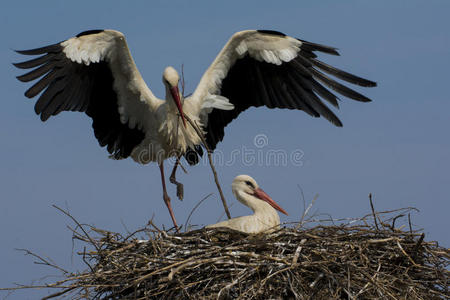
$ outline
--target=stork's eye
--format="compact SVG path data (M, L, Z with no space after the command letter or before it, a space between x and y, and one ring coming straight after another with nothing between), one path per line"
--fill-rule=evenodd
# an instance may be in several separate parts
M245 181L246 184L250 187L254 189L255 187L252 182L248 181Z

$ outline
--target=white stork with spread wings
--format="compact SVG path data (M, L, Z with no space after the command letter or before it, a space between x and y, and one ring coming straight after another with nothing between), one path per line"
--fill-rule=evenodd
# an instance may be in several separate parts
M185 99L178 88L180 78L175 69L169 66L164 70L163 80L166 90L165 101L156 97L147 86L141 76L130 53L124 35L115 30L89 30L62 42L36 49L16 51L24 55L41 55L31 60L14 64L17 68L34 70L16 78L24 82L39 80L24 93L26 97L31 98L40 95L35 105L35 112L40 115L42 121L63 111L74 111L85 112L92 120L92 127L101 147L105 146L113 159L133 158L136 162L144 164L154 161L159 164L163 189L163 197L175 226L176 222L166 189L163 162L168 157L184 155L190 165L198 162L198 155L202 155L201 140L192 127L185 122L184 113L204 131L209 148L213 150L224 135L224 128L243 111L250 107L266 106L270 108L285 108L302 110L314 117L322 116L338 127L343 124L324 103L323 99L338 108L338 98L327 87L351 99L368 103L370 99L334 80L329 75L334 76L344 81L366 87L374 87L376 83L348 73L317 60L315 52L338 55L335 48L299 40L275 31L263 30L248 30L235 33L226 44L202 77L193 94ZM171 177L174 182L176 164Z

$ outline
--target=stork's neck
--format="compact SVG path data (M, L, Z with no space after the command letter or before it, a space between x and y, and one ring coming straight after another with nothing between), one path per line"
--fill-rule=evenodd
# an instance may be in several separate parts
M167 147L171 149L176 148L184 153L188 147L194 149L195 145L201 144L201 140L192 126L188 123L186 127L183 126L181 118L179 116L179 112L171 93L168 87L166 85L166 100L164 105L165 115L163 113L159 130L165 138L166 140ZM185 114L189 115L192 121L198 124L202 129L202 125L198 116L191 115L189 110L184 110ZM181 104L184 105L184 101L180 93Z
M235 197L242 203L250 208L254 213L254 215L258 215L266 217L274 216L274 215L278 217L278 213L276 211L271 205L264 201L253 196L242 191L235 191Z
M166 89L166 93L165 95L167 110L167 114L174 114L178 115L178 112L177 107L168 86L166 86L165 91ZM183 105L184 102L183 97L180 92L180 97L182 105Z

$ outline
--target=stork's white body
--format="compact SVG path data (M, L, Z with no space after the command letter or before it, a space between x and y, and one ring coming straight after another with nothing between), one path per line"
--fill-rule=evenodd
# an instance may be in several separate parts
M239 175L233 180L232 187L233 193L238 201L251 209L254 213L251 215L233 218L228 220L206 226L206 228L210 228L225 227L247 233L254 234L264 232L270 232L279 228L280 222L280 218L275 208L286 214L288 214L280 207L266 194L259 187L255 180L251 177L247 175Z
M183 127L178 113L170 107L172 102L170 94L163 103L159 106L158 120L147 121L145 127L145 139L133 149L131 156L133 160L141 164L146 164L150 162L161 162L170 157L176 156L185 152L188 147L192 148L196 145L201 144L201 140L192 126ZM203 126L199 118L189 113L189 110L184 110L184 113L188 115L192 121L196 122L201 129Z
M238 217L227 220L206 226L206 228L213 228L224 227L243 232L253 234L264 232L270 232L275 230L279 228L280 222L280 218L278 214L275 209L268 204L259 200L261 202L253 211L255 212L251 215ZM251 196L245 196L249 198L255 197ZM251 200L258 201L254 199L249 199ZM242 198L240 201L242 202Z

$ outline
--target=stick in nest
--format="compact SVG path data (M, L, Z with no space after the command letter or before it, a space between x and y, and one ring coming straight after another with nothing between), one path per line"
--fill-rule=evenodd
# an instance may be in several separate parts
M372 198L372 193L369 193L369 199L370 203L373 216L374 220L375 227L376 227L378 231L379 229L377 221L376 212L375 212L373 203Z

